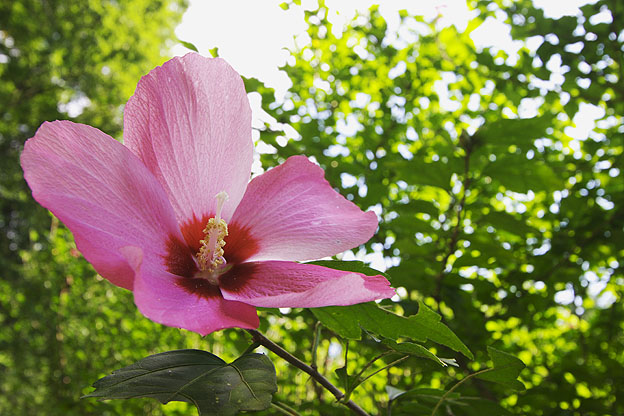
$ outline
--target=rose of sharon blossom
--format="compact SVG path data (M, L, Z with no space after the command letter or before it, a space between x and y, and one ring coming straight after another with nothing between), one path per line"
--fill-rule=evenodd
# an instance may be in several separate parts
M250 181L253 146L251 136L251 111L241 77L222 59L207 59L195 53L171 60L142 78L124 110L124 146L96 128L67 121L44 123L26 144L20 161L35 199L55 214L73 233L78 248L98 273L116 285L133 291L135 303L143 314L156 322L205 334L228 327L255 328L260 324L255 307L314 307L355 304L394 295L387 279L296 262L334 255L368 241L378 227L374 212L363 212L331 188L321 168L298 155Z

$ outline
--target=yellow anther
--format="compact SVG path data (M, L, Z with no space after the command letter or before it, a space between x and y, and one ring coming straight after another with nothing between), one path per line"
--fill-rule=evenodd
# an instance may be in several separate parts
M220 217L223 204L228 198L228 194L222 191L216 195L217 201L217 207L215 217L209 219L203 231L205 236L200 242L201 246L199 251L196 256L200 271L195 277L206 279L214 284L218 284L218 276L224 269L226 262L224 255L225 238L228 234L228 230L227 223Z
M204 230L205 238L199 242L202 246L197 254L200 270L214 271L215 270L225 263L223 247L226 245L225 238L228 234L228 230L226 222L222 219L218 221L214 218L210 218Z

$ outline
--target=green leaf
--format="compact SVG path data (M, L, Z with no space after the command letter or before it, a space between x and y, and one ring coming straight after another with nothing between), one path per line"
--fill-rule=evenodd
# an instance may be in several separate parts
M405 390L399 389L392 386L387 385L385 388L386 392L388 395L388 400L391 401L397 398L406 392Z
M485 215L479 222L483 221L492 225L499 230L503 230L510 233L520 235L525 235L531 233L536 234L537 230L527 224L519 217L503 211L493 211Z
M445 390L436 389L430 388L417 388L406 391L402 398L403 399L417 399L422 402L429 402L433 404L437 403L442 396L446 393ZM452 399L459 399L462 394L454 392L447 395L447 398Z
M501 145L505 146L514 145L519 145L523 147L527 145L532 145L534 140L544 136L546 129L552 125L553 119L551 115L537 116L539 117L520 119L504 119L502 118L487 124L478 130L473 137L476 140L478 145Z
M95 382L93 386L96 390L84 397L96 397L100 400L146 397L156 399L165 404L171 401L182 401L194 404L202 416L211 415L227 416L236 414L240 411L264 410L270 406L272 396L277 390L275 368L267 356L255 353L243 355L229 364L209 352L188 349L172 351L149 356L129 366L115 371L111 374Z
M441 390L426 388L418 388L404 392L397 389L400 393L393 397L395 404L392 408L392 415L401 416L405 415L414 416L422 415L425 416L430 416L434 407L441 398L445 394L445 390ZM454 392L447 395L445 399L445 405L452 413L435 412L437 415L448 414L452 414L458 416L471 416L494 415L499 416L508 415L511 413L494 402L477 397L463 396L460 393ZM385 391L390 392L387 386Z
M470 351L448 327L441 322L440 316L421 302L419 302L419 309L417 314L409 317L404 317L380 308L375 302L349 306L337 306L321 308L311 308L312 313L327 327L341 336L348 339L361 339L361 329L394 340L405 337L422 342L430 340L459 352L472 359L473 355Z
M198 48L192 43L178 39L179 42L185 47L195 52L199 52Z
M210 48L209 52L212 57L218 57L219 55L218 47L215 47L211 49Z
M493 180L501 184L506 188L515 192L526 193L530 191L553 191L562 185L556 172L550 165L538 160L531 162L531 169L527 169L527 160L521 155L515 155L506 154L499 157L496 161L489 164L483 171L483 175L490 176Z
M350 375L348 374L346 366L341 367L337 369L336 368L335 373L340 381L340 384L348 396L355 386L354 385L357 381L357 377L354 375Z
M435 355L422 345L409 342L397 343L389 339L385 339L381 342L386 345L393 350L401 353L429 359L434 361L444 367L446 367L447 363Z
M525 364L519 359L512 355L488 346L488 353L493 363L493 369L477 376L478 378L489 381L495 382L516 390L525 390L525 386L519 381L517 379L521 371L525 368Z
M312 264L343 271L349 271L363 274L368 276L381 275L390 280L392 279L385 273L367 266L366 264L360 261L352 261L330 260L320 260L306 263L307 264Z
M392 407L392 415L404 415L417 416L424 415L429 416L433 408L444 394L444 390L441 390L429 388L416 388L404 392L395 396L394 400L397 404ZM448 398L455 399L460 399L460 394L456 393L452 393Z

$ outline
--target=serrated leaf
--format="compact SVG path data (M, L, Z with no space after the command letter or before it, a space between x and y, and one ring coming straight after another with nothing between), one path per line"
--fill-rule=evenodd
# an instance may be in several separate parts
M348 306L338 306L310 309L316 317L327 327L341 336L348 339L361 339L361 329L394 340L403 337L422 342L430 340L459 352L472 359L473 355L470 351L448 327L441 322L440 316L421 302L419 302L419 309L417 314L409 317L404 317L380 308L377 304L372 302L363 304Z
M131 365L115 371L111 374L95 382L93 386L96 390L84 397L95 397L101 400L146 397L156 399L165 404L171 401L179 401L190 402L196 406L201 416L225 416L234 415L241 411L264 410L270 406L272 396L277 390L275 368L267 356L255 353L243 355L229 364L213 354L203 351L190 349L171 351L149 356Z
M525 386L519 381L517 379L521 371L525 368L525 364L519 359L512 355L488 346L488 353L493 363L493 369L477 376L478 378L489 381L495 382L516 390L524 390Z

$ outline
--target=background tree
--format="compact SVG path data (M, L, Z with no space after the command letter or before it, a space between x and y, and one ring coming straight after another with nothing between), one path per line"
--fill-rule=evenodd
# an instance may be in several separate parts
M360 206L375 209L381 216L380 230L365 250L384 253L394 285L406 288L399 305L406 314L415 313L417 299L436 309L455 333L477 354L474 363L460 361L460 372L479 370L488 344L518 355L528 366L521 377L528 391L502 399L501 403L518 414L618 414L624 405L617 399L624 383L615 368L622 368L622 305L615 300L622 296L623 203L621 90L624 11L617 1L601 1L582 7L582 15L549 19L528 0L510 3L482 1L470 4L479 13L463 32L402 13L398 37L375 8L337 33L327 18L326 6L306 13L311 43L294 52L285 70L294 84L283 102L276 102L267 90L262 97L275 121L292 126L299 135L287 141L283 135L262 133L261 139L277 148L276 154L263 155L264 164L275 163L290 155L304 152L315 157L324 168L331 183L341 183L346 196ZM518 59L494 48L477 51L469 34L494 15L511 26L514 38L542 43L536 51L522 46ZM451 382L453 373L444 370L390 375L387 383L405 390L424 385L435 387ZM475 378L461 387L466 394L500 400L502 391ZM576 137L570 129L589 114L581 109L598 111L597 127L586 137Z
M160 340L167 342L167 334L154 330L151 322L135 323L137 315L131 298L128 294L97 282L93 271L76 252L71 235L32 199L19 164L19 156L24 141L33 135L40 124L45 120L68 119L93 125L116 137L121 137L123 105L133 92L139 78L150 68L162 62L173 38L173 30L186 6L184 1L24 1L0 1L0 151L2 155L0 214L0 265L2 277L0 281L0 374L0 414L139 414L149 412L159 413L159 406L152 403L96 404L79 398L94 379L104 371L103 365L113 369L119 359L136 351L158 349ZM182 336L173 331L171 343L181 342Z

